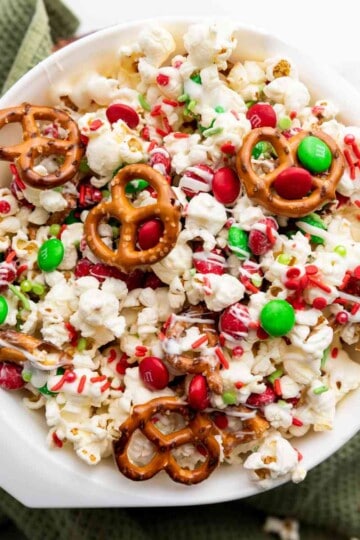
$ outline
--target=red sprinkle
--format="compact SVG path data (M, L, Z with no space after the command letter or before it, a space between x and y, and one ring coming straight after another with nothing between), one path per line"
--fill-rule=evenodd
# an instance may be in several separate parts
M19 266L17 270L17 274L16 272L17 277L18 277L29 268L28 267L26 264L22 264L24 265Z
M8 254L6 255L5 262L8 263L12 262L16 256L16 252L14 250L10 250Z
M109 382L108 380L102 387L101 385L100 391L101 389L101 393L104 393L109 387L110 389L111 384L110 380Z
M296 118L297 116L297 112L295 111L291 111L289 114L290 119L292 120Z
M242 356L244 352L244 349L240 346L236 346L232 351L233 355L236 356Z
M180 132L174 132L173 135L174 138L179 139L188 138L189 136L189 134Z
M204 335L199 338L199 339L192 343L191 347L193 348L191 349L196 349L198 348L206 342L208 341L208 339L207 335Z
M305 271L307 275L313 275L317 273L318 271L318 267L314 265L309 265L305 267Z
M299 450L295 449L297 453L298 457L298 461L300 462L301 460L302 462L303 456Z
M0 203L0 213L3 214L7 214L9 213L11 209L11 205L5 200L1 200Z
M92 121L90 125L89 126L90 131L95 131L99 129L103 124L103 122L99 119L95 119L97 120Z
M336 357L337 359L338 353L339 352L337 347L334 347L331 352L331 357L335 359Z
M234 155L236 152L236 147L230 142L225 142L220 148L221 151L226 154L230 155Z
M240 381L238 381L235 383L235 387L238 389L240 389L246 384Z
M56 433L57 432L53 432L52 434L52 438L54 443L57 447L62 448L63 444L63 441L59 439L59 438Z
M94 383L98 382L102 382L106 380L108 378L104 375L100 376L98 376L90 378L90 382Z
M352 308L351 310L351 314L354 315L357 313L360 308L360 304L359 303L355 303Z
M219 342L221 346L224 346L226 341L226 340L225 336L221 333L220 332L219 338Z
M161 86L166 86L168 85L170 80L169 76L168 76L164 74L159 73L156 79L157 83Z
M82 375L82 377L80 379L78 386L77 391L79 394L83 392L85 386L86 380L86 375Z
M25 183L24 183L20 177L19 173L15 164L11 163L9 167L11 172L14 177L15 182L17 186L20 190L24 190L26 187Z
M110 349L108 359L107 357L108 363L109 363L113 362L116 358L117 354L115 349Z
M313 278L314 277L309 277L309 279L310 283L314 285L325 292L330 293L332 289L325 284L317 279Z
M295 417L293 417L292 422L292 424L299 427L303 426L303 422L299 419Z
M344 138L344 143L347 144L351 145L352 144L355 142L355 136L352 134L347 134Z
M274 391L277 396L281 396L282 394L280 379L275 379L273 387L274 387Z
M137 346L135 349L135 355L139 357L141 357L145 356L148 350L147 347L143 346Z
M70 383L75 381L77 377L76 373L72 370L67 370L64 375L65 377L65 381L69 383Z
M66 371L62 376L58 383L53 386L50 390L52 392L57 392L61 389L65 382L67 382Z
M163 102L165 104L173 107L177 107L178 106L178 102L176 101L165 98L164 97Z
M316 297L313 301L314 302L312 304L315 309L323 310L326 306L327 308L327 300L323 297Z
M301 273L300 269L296 267L292 267L287 270L286 275L289 279L291 279L299 277Z
M349 316L347 312L343 311L341 312L339 312L336 316L336 322L339 324L347 324L349 320Z
M222 350L218 347L216 347L215 352L215 353L223 367L225 368L223 369L229 369L229 364Z

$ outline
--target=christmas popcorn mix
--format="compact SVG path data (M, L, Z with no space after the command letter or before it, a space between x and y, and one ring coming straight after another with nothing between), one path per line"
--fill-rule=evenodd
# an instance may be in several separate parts
M221 463L242 464L261 487L283 478L299 482L305 475L295 440L310 431L332 430L338 401L360 386L360 364L351 358L345 344L356 349L360 338L360 242L359 227L360 187L360 128L339 123L335 105L323 99L313 103L291 60L281 56L260 61L236 61L236 37L230 25L197 25L190 27L184 37L184 55L175 54L175 39L163 28L146 28L135 43L121 49L112 75L89 72L75 83L62 82L53 96L57 108L24 104L0 112L0 128L13 121L22 125L23 141L15 146L0 146L0 159L10 161L11 183L0 190L0 387L5 391L22 390L27 408L43 410L49 430L46 444L55 450L69 446L91 466L112 454L122 474L135 480L145 480L164 470L175 481L191 485L205 480Z

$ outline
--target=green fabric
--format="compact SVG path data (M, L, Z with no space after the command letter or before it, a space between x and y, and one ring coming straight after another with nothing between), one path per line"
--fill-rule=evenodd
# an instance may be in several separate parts
M301 540L348 540L353 536L360 536L360 433L344 447L324 463L309 473L307 479L299 485L289 484L271 491L244 500L210 506L189 508L70 510L33 510L24 507L14 499L0 489L0 540L206 540L257 540L270 538L261 531L267 515L293 517L301 521ZM54 39L69 37L77 28L77 20L59 0L0 0L0 88L6 89L28 69L50 53Z

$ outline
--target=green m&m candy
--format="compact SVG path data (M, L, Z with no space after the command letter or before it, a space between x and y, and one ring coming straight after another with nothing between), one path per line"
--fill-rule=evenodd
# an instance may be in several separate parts
M134 179L126 185L125 190L126 194L132 194L145 189L149 184L148 182L142 179Z
M293 327L295 323L295 313L294 309L287 301L280 299L275 299L268 302L261 311L260 316L260 322L263 329L271 336L278 337L286 335Z
M64 257L64 246L60 239L55 238L51 238L43 243L39 250L37 262L40 269L46 272L50 272L55 270L61 263Z
M332 162L332 154L330 149L327 144L317 137L311 135L304 138L298 146L297 153L298 158L302 165L308 170L313 173L322 173L329 169Z
M241 259L246 259L249 257L250 251L248 247L248 236L246 232L234 225L229 228L228 234L228 243L229 247L234 253L236 255Z
M298 221L306 223L312 226L323 230L327 230L327 228L324 222L317 214L313 213L303 217ZM324 244L324 240L321 236L311 235L311 242L315 244ZM303 231L304 234L304 231L299 227L302 233Z
M8 304L6 300L3 296L0 296L0 324L3 324L5 321L8 314Z

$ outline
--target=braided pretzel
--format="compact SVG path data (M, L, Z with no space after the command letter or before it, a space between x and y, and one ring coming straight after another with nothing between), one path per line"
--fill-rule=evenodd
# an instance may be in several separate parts
M68 354L49 342L43 341L32 336L11 330L0 331L0 362L10 362L18 364L24 364L30 357L39 362L44 359L40 357L44 355L45 352L51 354L59 354L59 361L58 365L62 365L71 363L71 359Z
M250 442L256 439L260 439L269 428L270 426L268 421L257 413L252 417L242 419L242 429L238 432L235 431L221 430L222 441L225 457L229 457L234 449L239 445L245 443ZM254 411L244 406L240 405L229 409L242 413L250 413Z
M208 478L218 465L220 460L220 446L215 437L217 433L213 423L206 414L198 412L194 413L188 406L181 404L175 397L165 397L154 399L144 404L135 406L130 417L120 426L121 438L113 443L115 459L120 472L130 479L138 481L150 479L159 472L163 470L176 482L190 485L199 483ZM131 462L128 456L128 449L132 436L136 430L140 430L156 448L156 453L149 463L142 467ZM180 467L171 452L182 445L191 443L196 446L200 444L207 450L206 460L193 470ZM184 417L187 423L186 427L166 435L157 429L151 418L156 414L168 414L176 413Z
M206 346L210 348L216 347L219 341L217 333L215 329L215 323L208 311L202 305L192 306L189 310L177 315L173 315L167 328L165 334L167 339L176 341L182 338L188 328L195 325L199 328L200 334L207 337ZM220 363L214 352L214 365L206 358L202 357L201 351L191 350L180 355L176 354L165 353L165 359L176 371L186 374L203 374L206 378L210 389L217 394L222 394L223 390L223 383L220 374ZM202 318L205 322L200 322Z
M176 202L175 196L165 178L150 166L143 164L135 164L124 167L114 178L111 187L112 200L101 202L90 211L85 222L85 237L90 248L99 259L108 264L126 270L130 270L137 266L152 264L164 258L175 245L179 231L179 226L181 214L180 209ZM157 201L153 204L136 208L131 203L125 193L125 188L128 182L138 178L144 179L158 192ZM137 230L140 224L151 218L159 218L163 222L164 228L163 234L157 245L149 249L141 251L136 250L136 244ZM103 219L109 217L116 218L121 224L120 237L115 251L106 246L99 236L98 229L100 223Z
M84 152L76 122L65 112L54 108L42 106L35 106L25 103L19 106L6 109L0 111L0 129L11 123L21 123L23 134L23 142L15 145L7 146L0 145L0 159L8 161L16 161L21 177L27 184L40 189L53 188L63 184L74 177L78 170L80 162ZM55 172L42 176L34 170L36 158L48 156L53 154L64 156L64 161ZM69 133L66 139L57 139L44 136L40 132L37 121L48 121L57 123Z
M253 129L245 138L242 146L237 155L237 171L244 183L248 197L274 214L297 218L309 214L325 203L335 199L335 189L344 171L345 165L343 155L335 142L330 136L319 130L312 132L302 131L287 140L278 130L268 127ZM312 176L313 190L310 195L301 199L292 200L284 199L277 194L272 186L278 175L287 168L294 166L300 166L297 156L297 150L301 141L309 135L314 135L325 143L329 148L332 154L332 162L328 173ZM254 146L261 141L266 141L272 144L278 156L279 164L274 170L260 177L254 171L251 160Z

